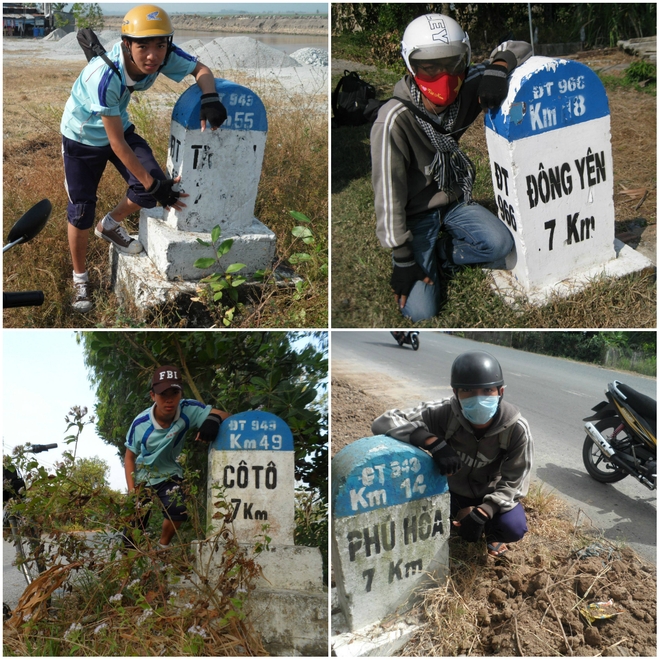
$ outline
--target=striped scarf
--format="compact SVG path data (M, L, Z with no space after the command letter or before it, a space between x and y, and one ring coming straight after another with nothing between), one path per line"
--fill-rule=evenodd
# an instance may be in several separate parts
M465 202L469 204L473 200L471 194L476 172L474 165L471 161L459 148L455 139L450 134L445 135L437 131L432 124L415 115L417 121L437 152L431 164L431 173L439 188L451 197L455 192L453 184L457 183L463 192ZM460 101L450 105L440 120L439 126L447 133L451 132L459 110ZM425 113L427 113L422 101L422 94L412 79L410 85L410 94L415 105Z

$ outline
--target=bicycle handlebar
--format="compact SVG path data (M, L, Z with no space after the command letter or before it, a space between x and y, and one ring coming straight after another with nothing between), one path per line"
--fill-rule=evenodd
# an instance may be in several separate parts
M3 309L31 306L39 306L43 304L44 300L44 296L43 291L27 291L23 292L3 292Z
M31 445L29 449L25 450L31 453L39 453L53 449L58 447L57 443L52 443L45 445Z

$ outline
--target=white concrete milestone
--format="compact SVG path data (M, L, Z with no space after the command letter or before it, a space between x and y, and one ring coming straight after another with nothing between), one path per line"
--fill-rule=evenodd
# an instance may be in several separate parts
M385 436L374 436L359 440L342 449L332 460L332 562L340 605L350 630L354 631L385 618L412 603L413 592L430 579L429 575L441 578L448 571L449 497L446 478L440 475L431 457L422 450Z
M322 556L319 547L294 546L295 458L292 433L285 422L273 414L261 411L251 411L231 416L224 421L209 451L208 509L209 534L206 541L193 542L199 572L214 585L225 568L222 564L222 538L212 536L217 527L214 512L226 513L227 509L215 507L220 489L229 505L236 538L249 557L259 565L261 572L248 599L246 612L269 654L283 656L318 656L327 654L328 640L328 595L323 583ZM263 544L265 534L271 539L268 545ZM262 541L258 551L255 543Z
M215 132L208 126L202 132L200 121L201 89L196 85L191 86L179 98L173 109L167 167L168 177L181 176L180 191L188 195L183 202L187 205L183 210L143 209L140 214L139 239L151 264L144 262L122 263L136 258L131 255L118 254L113 260L115 290L121 299L127 296L141 307L149 307L149 299L172 299L181 291L180 282L195 282L215 272L223 273L231 264L243 264L240 275L249 277L272 266L275 257L276 235L255 217L254 210L263 161L268 126L265 108L259 97L248 88L226 80L215 79L216 89L228 113L228 119ZM231 249L212 265L203 269L193 266L198 259L217 257L214 248L204 244L212 243L211 232L216 225L221 229L220 241L231 241Z
M254 210L264 155L268 125L265 108L260 98L248 88L229 81L216 79L216 89L228 113L227 119L220 128L214 131L208 126L202 132L200 121L201 90L195 85L182 94L173 109L167 167L168 174L173 177L181 176L180 192L190 195L185 201L187 207L180 211L171 209L165 213L164 221L175 229L209 233L217 223L225 231L231 227L239 230L252 225Z
M498 287L508 293L525 294L531 302L542 303L554 292L567 293L599 275L622 275L652 265L648 260L614 243L613 171L608 101L602 83L590 68L578 62L544 57L532 57L511 73L508 95L499 110L487 113L485 118L486 134L498 215L511 231L515 241L515 250L507 257L506 268L512 272L494 271Z
M294 545L294 489L295 479L294 466L295 456L291 431L284 421L272 414L260 411L251 411L229 417L222 423L217 439L212 443L209 452L208 501L208 524L214 531L218 526L212 515L219 510L215 505L218 500L219 488L224 492L224 497L231 506L231 514L237 541L249 543L262 539L265 533L270 537L272 545ZM269 526L264 533L264 524Z

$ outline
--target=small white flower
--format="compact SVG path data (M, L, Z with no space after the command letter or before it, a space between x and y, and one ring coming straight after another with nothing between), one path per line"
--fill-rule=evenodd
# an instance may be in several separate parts
M106 629L108 626L107 622L105 622L101 624L94 629L94 635L98 634L98 633L104 629Z
M83 629L83 626L79 623L75 623L74 621L64 635L64 638L67 639L75 633Z
M32 617L32 613L28 613L23 617L23 621L26 622L30 621Z
M195 625L193 625L188 629L188 633L191 634L198 635L203 638L206 637L206 633L205 629L199 626Z
M142 615L138 618L136 623L138 626L142 624L147 618L153 614L153 610L150 608L144 611Z
M137 578L128 584L128 588L132 588L136 586L140 585L141 582L139 578Z
M193 609L193 604L189 603L185 603L183 607L187 609Z
M123 597L121 593L117 593L109 598L109 602L121 602L121 601Z

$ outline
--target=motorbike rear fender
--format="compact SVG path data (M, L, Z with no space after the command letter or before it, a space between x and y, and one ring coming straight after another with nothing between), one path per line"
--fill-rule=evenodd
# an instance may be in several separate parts
M614 405L609 401L602 401L592 408L594 414L587 417L583 418L583 421L591 421L598 420L614 416L618 416L618 411Z

